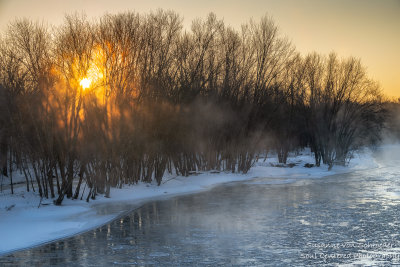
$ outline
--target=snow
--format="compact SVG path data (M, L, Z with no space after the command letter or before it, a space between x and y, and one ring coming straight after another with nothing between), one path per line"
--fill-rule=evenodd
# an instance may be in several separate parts
M111 188L111 199L99 195L94 201L90 201L65 199L61 207L53 205L51 199L44 199L39 207L40 198L36 192L26 192L24 185L16 186L14 195L10 194L9 188L3 190L0 194L0 255L60 239L86 231L103 225L150 200L161 199L178 195L198 192L207 190L217 185L230 182L241 181L253 184L279 184L292 183L300 179L325 177L331 175L354 171L360 169L375 168L379 166L372 156L372 152L366 150L355 154L347 167L336 166L329 172L326 166L307 168L303 165L307 163L313 163L313 158L310 150L304 150L300 154L289 157L288 164L293 163L297 165L293 167L273 167L278 165L276 156L268 157L266 161L260 159L246 175L241 174L206 172L186 177L176 176L168 176L163 179L162 185L140 183L132 186L126 186L120 189Z

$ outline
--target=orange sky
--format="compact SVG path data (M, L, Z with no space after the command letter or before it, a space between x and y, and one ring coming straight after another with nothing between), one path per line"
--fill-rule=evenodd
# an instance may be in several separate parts
M245 1L231 0L204 0L200 1L180 0L113 0L109 1L101 0L0 0L0 32L4 32L8 22L17 17L25 17L42 20L51 24L58 24L62 22L64 14L82 10L90 17L97 17L107 12L112 13L129 10L140 12L146 12L160 8L175 10L184 17L185 26L189 27L192 20L197 17L204 17L210 12L214 12L228 24L234 27L238 27L252 17L256 19L265 14L272 16L279 26L282 33L290 38L300 52L305 53L315 51L326 54L334 50L341 56L355 56L361 58L363 63L368 69L369 75L380 82L386 94L391 97L400 97L400 0L249 0Z

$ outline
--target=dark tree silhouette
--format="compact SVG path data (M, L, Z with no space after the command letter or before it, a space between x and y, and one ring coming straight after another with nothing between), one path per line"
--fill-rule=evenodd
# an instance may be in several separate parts
M346 164L353 150L377 141L383 124L382 98L377 84L369 79L359 60L354 58L341 59L334 53L326 57L315 53L303 56L296 52L293 45L281 35L273 20L265 16L259 22L251 21L238 30L228 27L212 13L207 18L194 20L190 31L183 31L181 16L172 11L159 10L145 15L129 12L114 15L108 14L93 22L78 14L66 16L64 24L51 30L44 25L26 20L17 20L11 24L0 44L0 164L2 175L8 176L12 185L12 171L18 169L25 174L27 190L38 190L41 197L55 198L55 204L60 205L65 197L92 200L100 193L110 197L110 188L140 182L155 182L160 185L166 172L184 176L201 171L209 170L247 173L262 152L276 151L280 163L286 163L289 153L307 146L314 152L316 165L326 164L329 169L335 164Z

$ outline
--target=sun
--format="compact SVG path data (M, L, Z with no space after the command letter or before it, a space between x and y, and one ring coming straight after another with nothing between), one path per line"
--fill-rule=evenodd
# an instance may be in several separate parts
M87 78L83 78L80 82L81 87L84 89L86 89L90 87L92 81L90 80L92 79Z

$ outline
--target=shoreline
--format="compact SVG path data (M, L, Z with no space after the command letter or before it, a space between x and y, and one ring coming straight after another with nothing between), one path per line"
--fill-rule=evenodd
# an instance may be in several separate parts
M295 167L272 167L276 162L276 158L269 158L264 162L260 159L247 174L229 173L222 172L218 173L205 172L187 177L166 175L164 182L158 187L155 183L147 184L143 183L111 189L111 199L98 194L95 200L90 201L65 199L62 206L54 206L51 199L42 200L44 205L36 208L40 198L32 192L24 192L21 186L13 196L4 192L0 193L0 235L3 241L0 245L0 258L19 251L30 249L54 242L66 239L92 230L103 226L127 214L151 201L162 200L184 195L200 193L231 182L251 182L256 184L258 179L271 185L278 184L289 184L302 179L314 179L378 167L371 154L367 152L359 153L350 162L349 166L336 166L328 172L327 166L308 168L304 167L305 163L312 162L312 153L303 151L300 155L290 157L287 163L296 163ZM14 205L9 211L5 209Z

